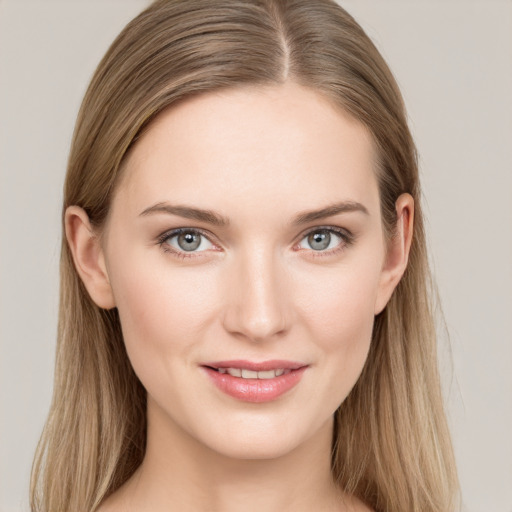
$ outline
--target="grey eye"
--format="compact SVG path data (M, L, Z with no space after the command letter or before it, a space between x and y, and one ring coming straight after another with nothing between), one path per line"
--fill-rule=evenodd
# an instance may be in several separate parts
M318 229L306 235L300 245L301 248L312 249L315 251L322 251L326 249L331 249L337 246L344 241L342 236L331 229ZM304 246L304 240L306 243Z
M180 248L186 251L192 251L196 249L200 246L201 240L201 235L197 233L189 232L187 233L183 233L177 236L177 242Z
M329 245L331 238L330 233L323 231L325 232L317 232L313 233L308 236L308 242L313 250L321 250L326 249Z
M166 243L180 252L202 252L213 247L213 244L200 232L192 230L184 230L178 233L170 234L165 239Z

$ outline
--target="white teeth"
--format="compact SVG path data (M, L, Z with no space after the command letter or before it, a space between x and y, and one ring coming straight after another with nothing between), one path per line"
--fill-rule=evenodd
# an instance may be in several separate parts
M290 373L292 371L289 369L280 369L264 371L254 371L245 369L233 368L218 368L219 373L224 374L228 374L235 377L239 377L247 379L270 379L281 376L281 375Z
M270 371L261 371L257 372L257 375L259 379L270 379L276 377L276 371L272 370L268 370Z

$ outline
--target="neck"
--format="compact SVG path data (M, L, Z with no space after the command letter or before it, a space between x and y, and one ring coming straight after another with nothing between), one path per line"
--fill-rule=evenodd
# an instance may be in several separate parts
M149 511L156 512L173 510L207 512L261 512L281 512L291 510L298 512L315 510L330 511L344 511L344 496L332 482L330 464L333 421L329 421L307 441L283 455L271 458L253 459L233 458L213 450L198 441L173 422L163 419L155 403L148 403L148 439L145 459L134 475L114 496L123 510L140 512Z

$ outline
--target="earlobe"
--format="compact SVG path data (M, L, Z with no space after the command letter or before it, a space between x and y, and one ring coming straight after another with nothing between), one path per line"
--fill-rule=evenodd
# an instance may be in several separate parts
M99 238L92 227L87 214L83 209L77 206L71 206L66 209L65 216L65 233L74 261L75 267L91 298L98 306L104 309L110 309L116 306L106 267L104 253Z
M397 219L397 223L395 235L389 242L389 246L384 264L382 269L378 292L375 307L375 316L383 310L403 275L407 266L413 233L414 211L414 198L409 194L405 193L400 195L395 204Z

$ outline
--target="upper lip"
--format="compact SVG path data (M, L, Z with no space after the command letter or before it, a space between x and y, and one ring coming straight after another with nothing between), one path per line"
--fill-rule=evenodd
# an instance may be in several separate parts
M245 369L255 371L264 371L280 369L288 369L293 370L301 368L308 365L301 362L298 362L286 360L270 360L258 362L243 360L229 360L225 361L219 361L202 363L202 366L205 366L217 369L220 368L234 368Z

